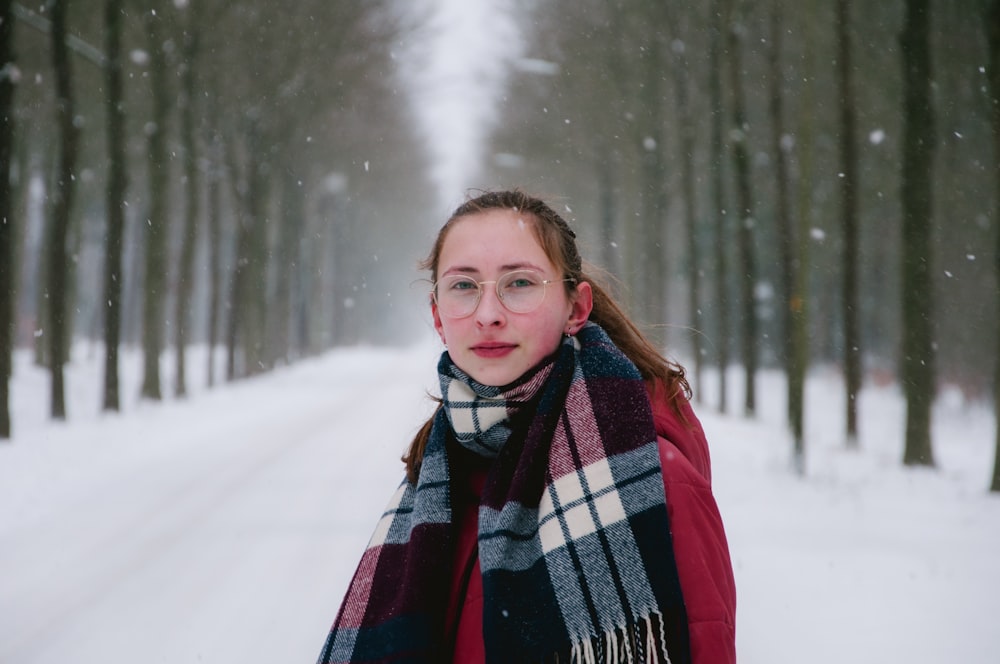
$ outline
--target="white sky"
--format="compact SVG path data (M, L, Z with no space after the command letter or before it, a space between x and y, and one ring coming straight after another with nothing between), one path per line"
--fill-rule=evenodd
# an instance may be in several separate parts
M484 140L491 124L497 119L495 113L497 95L501 92L508 63L520 54L521 46L518 30L509 13L511 2L507 0L423 0L423 5L432 17L426 31L412 47L412 69L407 68L405 78L411 83L418 116L433 161L432 180L439 190L442 208L448 211L462 201L465 188L490 185L479 180L478 170L484 158Z

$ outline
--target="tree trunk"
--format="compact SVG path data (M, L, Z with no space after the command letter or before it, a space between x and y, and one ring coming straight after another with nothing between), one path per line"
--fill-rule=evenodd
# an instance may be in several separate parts
M836 0L836 26L838 46L837 68L840 98L840 187L843 242L842 271L842 310L844 330L844 365L846 396L846 438L848 447L857 447L858 428L857 423L857 398L862 382L861 353L860 349L858 288L859 262L857 183L858 161L856 146L855 112L856 98L854 90L851 54L849 5L848 0Z
M770 75L770 115L772 130L772 151L775 161L775 218L778 239L779 267L778 300L781 304L779 317L780 329L780 359L787 376L791 373L792 351L793 342L790 321L793 305L791 297L792 286L794 234L788 199L788 166L787 151L784 145L783 86L784 81L781 58L782 38L781 0L771 0L770 33L771 43L768 51ZM788 415L791 422L792 396L788 395Z
M105 248L104 301L106 307L104 321L105 364L103 409L114 411L120 410L119 361L122 309L124 208L127 185L124 102L122 78L122 56L121 41L123 0L107 0L105 8L106 60L105 78L107 87L107 132L108 158L107 203L108 223Z
M153 12L148 12L145 20L150 49L150 83L152 95L152 121L148 130L149 186L149 216L147 222L143 311L143 343L144 369L141 396L158 401L162 398L159 360L164 344L164 310L167 286L168 192L169 181L166 139L169 110L172 102L168 85L161 24L162 18Z
M308 337L308 316L304 315L308 298L308 279L306 273L310 261L308 243L303 241L308 235L308 214L305 208L306 201L301 182L295 181L295 192L297 196L292 205L294 212L291 216L294 226L289 233L290 248L292 259L287 269L290 276L289 286L290 290L287 313L288 346L296 358L308 356L309 352Z
M60 140L59 160L53 195L52 221L48 247L48 325L44 335L48 338L49 360L51 375L51 416L62 421L66 416L64 377L64 365L68 357L66 319L68 300L67 283L69 263L66 247L75 186L74 172L78 146L78 131L74 123L75 108L72 86L71 62L66 43L66 17L69 0L53 0L51 6L51 40L56 86L56 111Z
M790 203L788 154L792 148L786 144L783 102L782 43L781 0L772 0L770 18L771 47L768 53L770 60L770 110L772 125L772 151L775 155L776 221L778 233L780 273L779 291L781 336L780 349L782 364L787 380L787 417L793 440L793 466L798 474L804 474L804 380L807 358L798 345L803 341L796 326L802 317L804 296L798 273L801 266L797 230L792 217Z
M599 139L598 158L596 166L596 179L599 190L598 196L600 203L600 230L602 261L603 267L613 274L622 274L621 255L621 248L616 241L616 205L614 167L612 162L613 152L602 135Z
M212 130L210 168L207 183L208 225L209 277L208 328L208 351L207 384L212 387L215 383L215 350L219 341L220 325L220 307L223 277L221 220L222 208L221 200L222 192L221 182L223 165L222 140L216 129L216 110L210 99L209 117Z
M230 148L225 151L235 207L236 226L235 233L235 250L229 282L228 315L226 325L226 380L232 381L242 374L242 367L238 353L246 313L241 305L247 288L247 274L249 267L249 246L251 229L245 199L249 186L239 164L240 160L236 139L230 139Z
M267 163L259 147L262 143L260 135L250 142L252 147L249 174L251 185L248 194L250 228L248 248L247 281L248 288L243 291L243 300L238 304L248 312L244 319L244 354L246 358L246 370L248 375L255 375L273 368L268 353L269 340L266 312L273 303L269 296L269 270L271 259L271 208L272 184Z
M269 348L268 359L270 365L287 364L292 360L291 334L293 291L293 276L300 262L298 241L304 230L304 202L300 180L293 168L286 167L281 169L282 177L279 195L280 199L274 280L273 309L269 308L266 320L268 327Z
M813 224L813 171L815 124L814 110L815 90L814 59L812 50L807 50L802 62L800 78L804 83L797 124L798 172L798 221L795 234L796 238L792 255L789 290L789 364L788 375L789 415L793 441L793 469L802 477L806 470L804 427L804 396L806 373L809 360L808 312L809 232ZM814 19L809 17L809 11L800 12L800 38L808 43L813 39Z
M906 0L904 25L901 40L904 92L904 113L902 171L902 215L903 272L902 281L903 323L902 382L907 404L904 464L934 466L931 439L931 411L935 390L934 357L932 326L933 306L933 286L931 277L932 177L935 142L935 124L931 95L931 69L929 31L929 0Z
M11 168L14 151L14 102L15 82L12 75L14 59L13 46L13 17L11 0L0 0L0 71L4 72L0 77L0 439L5 440L11 437L11 420L9 392L16 326L17 274L16 248L19 225L13 214L11 178Z
M334 295L333 317L329 328L331 333L322 337L320 346L325 349L335 345L350 344L358 342L358 329L356 299L359 295L358 289L360 268L356 253L351 249L359 243L360 233L356 218L343 192L329 194L324 203L327 219L323 237L326 253L322 261L331 276L332 283L325 284Z
M711 160L712 190L711 201L715 235L715 276L717 331L716 337L717 361L719 377L718 409L723 414L727 411L729 345L728 270L726 248L729 240L726 219L723 167L723 122L724 112L721 83L723 65L721 56L726 0L715 0L712 9L713 23L710 35L709 83L711 111Z
M1000 492L1000 0L992 0L986 15L986 27L989 50L988 72L990 88L991 116L994 156L995 193L994 226L996 242L994 258L994 268L996 283L997 305L997 330L995 334L996 351L994 354L995 370L994 391L995 436L995 453L993 473L990 488L991 492Z
M641 130L640 142L642 176L641 183L642 221L640 225L641 235L638 239L640 274L645 275L636 282L641 310L647 323L651 324L652 338L662 346L666 341L662 331L666 322L667 283L668 279L666 251L668 237L666 211L667 203L663 121L662 113L663 101L662 82L664 65L659 36L655 31L650 31L644 59L644 83L641 88L641 105L646 115L645 125Z
M684 202L684 224L687 238L687 254L686 259L688 282L688 296L689 318L692 331L690 336L692 345L691 349L694 372L693 390L696 401L700 402L703 367L701 292L701 275L702 265L698 248L698 218L696 200L696 175L694 162L696 126L692 114L688 88L690 65L681 36L684 28L673 15L668 15L668 24L677 26L673 61L671 66L674 76L674 89L675 109L679 125L680 143L680 163L682 187Z
M745 396L744 411L747 416L754 415L756 408L755 380L757 368L757 340L758 330L755 301L755 291L757 276L755 255L755 224L749 159L748 138L749 127L746 120L746 108L741 51L741 34L742 26L738 23L738 10L732 13L728 34L730 84L733 96L733 110L732 153L736 183L738 220L739 224L738 244L741 273L740 282L741 327L740 331L741 351L745 374Z
M198 60L199 38L197 20L191 19L184 37L184 48L181 103L181 138L183 145L186 201L174 318L175 374L175 393L179 398L187 394L186 365L186 348L189 341L189 328L191 324L191 296L194 284L194 262L197 243L200 196L198 186L201 180L198 165L196 133L195 92L195 67Z
M267 293L268 225L265 203L268 199L266 169L258 147L262 140L252 120L245 131L245 144L241 147L235 140L227 153L237 211L236 252L230 282L230 313L227 330L227 380L233 380L239 376L257 374L267 368L265 350L267 340L265 314Z

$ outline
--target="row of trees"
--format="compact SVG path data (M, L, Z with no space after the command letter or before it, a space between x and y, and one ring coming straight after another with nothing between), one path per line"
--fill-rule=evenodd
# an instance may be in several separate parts
M719 405L729 411L725 368L737 362L745 369L743 412L755 412L757 367L778 365L787 371L789 420L799 469L803 469L803 379L810 362L836 363L844 369L846 444L857 443L856 397L864 381L898 380L908 397L905 463L933 464L929 411L938 383L958 384L970 398L997 398L1000 247L1000 0L896 0L861 9L849 0L665 2L656 0L558 1L521 6L529 57L517 61L493 141L496 158L484 180L566 195L582 236L612 273L621 276L632 309L663 332L662 342L689 350L697 386L708 362L720 368ZM37 359L52 370L52 415L66 417L61 371L73 336L100 339L105 350L104 408L119 409L118 350L124 344L141 344L145 361L142 395L161 399L163 347L174 346L174 394L185 394L185 349L195 341L225 348L227 379L252 374L341 342L392 340L407 312L394 284L406 283L434 198L420 175L427 170L407 124L397 71L422 29L393 3L299 2L294 12L268 0L104 0L99 10L72 0L52 0L37 11L0 0L0 342L0 437L11 436L7 394L13 344L35 342Z
M665 327L664 341L690 352L696 385L706 363L715 363L722 378L717 403L728 410L725 370L735 359L745 370L743 411L751 415L756 409L755 376L761 364L783 367L788 377L788 413L797 468L803 469L803 385L810 362L835 363L842 368L846 390L845 441L857 445L857 395L864 381L899 381L907 400L904 463L934 465L930 411L939 383L958 385L970 399L999 398L1000 230L1000 1L896 0L884 3L721 0L703 3L572 1L531 5L527 58L520 61L494 141L496 157L492 178L566 194L575 204L573 214L605 266L622 279L633 310L654 326L686 320L685 327ZM1000 468L997 464L991 488L1000 491Z
M51 415L66 418L63 372L73 337L102 340L105 353L103 408L120 409L119 350L124 344L141 345L144 358L142 397L160 400L164 390L160 367L165 348L174 347L173 394L186 394L186 349L194 342L225 348L225 378L236 379L365 335L378 341L390 339L398 326L379 325L379 316L401 317L403 300L386 295L414 263L407 237L425 234L412 211L429 208L434 198L421 176L423 159L407 120L395 63L419 25L385 1L354 3L307 0L290 7L266 0L103 0L102 4L55 0L31 8L0 0L0 367L0 439L12 436L8 389L13 347L35 340L37 360L52 370ZM389 227L398 242L385 243ZM209 382L216 380L209 355Z

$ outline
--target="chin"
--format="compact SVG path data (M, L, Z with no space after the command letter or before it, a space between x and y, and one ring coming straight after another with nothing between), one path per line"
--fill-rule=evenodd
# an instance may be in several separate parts
M493 387L501 387L510 384L519 378L524 372L516 369L496 367L488 367L469 374L475 381L481 384Z
M513 381L516 377L512 378L508 378L495 372L479 372L471 377L480 384L492 387L501 387L506 385Z

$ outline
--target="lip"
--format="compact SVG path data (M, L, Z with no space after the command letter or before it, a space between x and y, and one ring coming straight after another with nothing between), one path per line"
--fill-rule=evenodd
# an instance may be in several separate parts
M483 342L475 345L471 347L472 352L478 356L484 358L497 358L506 356L516 348L515 344L496 342Z

